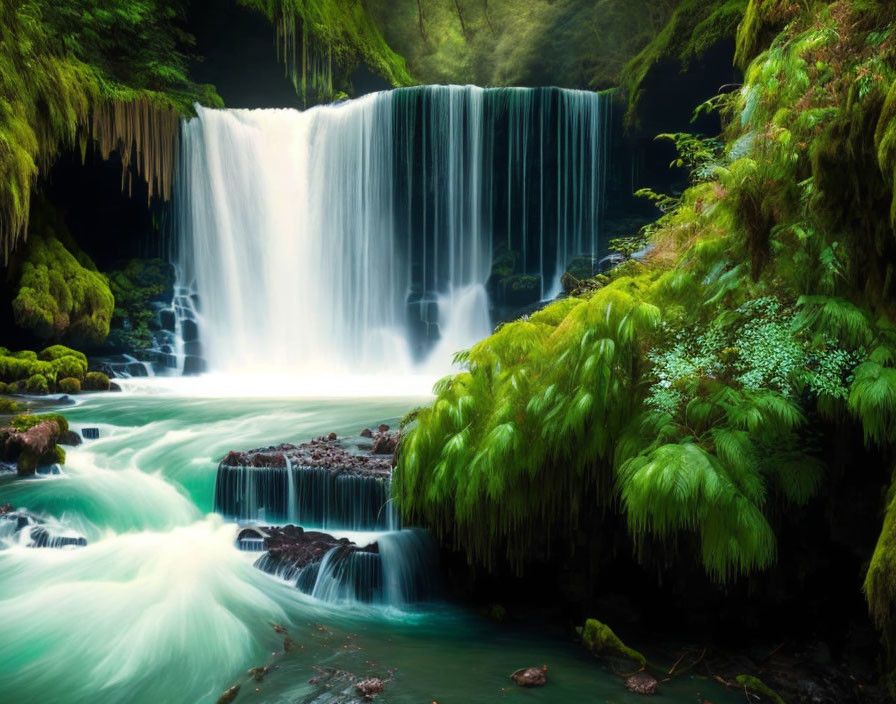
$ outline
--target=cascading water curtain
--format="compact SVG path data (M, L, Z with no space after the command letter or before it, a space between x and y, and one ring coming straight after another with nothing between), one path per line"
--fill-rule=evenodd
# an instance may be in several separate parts
M557 294L560 277L571 257L599 252L609 114L605 99L596 93L555 89L483 89L475 87L434 86L393 90L311 110L197 110L197 117L183 124L180 180L175 198L182 283L198 293L202 347L211 371L317 374L326 373L402 372L428 357L445 370L452 354L490 333L492 324L485 288L496 249L513 251L522 273L539 277L543 298Z

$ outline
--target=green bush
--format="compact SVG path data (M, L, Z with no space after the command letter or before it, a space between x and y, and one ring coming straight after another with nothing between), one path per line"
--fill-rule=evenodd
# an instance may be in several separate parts
M108 376L100 372L88 372L85 377L82 387L84 390L99 391L108 391L110 387L110 380Z
M62 345L54 345L44 349L37 355L37 359L45 361L53 361L68 357L75 357L87 365L87 358L85 354L81 352Z
M60 393L71 394L76 394L81 392L81 382L76 378L69 377L67 378L62 378L57 384L57 389Z
M107 337L114 305L114 299L105 278L84 255L78 257L67 249L54 233L54 228L61 226L57 223L42 226L35 224L26 245L12 306L16 324L44 340L66 339L77 345L97 346L103 343Z
M48 394L50 389L47 378L40 374L35 374L27 379L25 388L29 394Z

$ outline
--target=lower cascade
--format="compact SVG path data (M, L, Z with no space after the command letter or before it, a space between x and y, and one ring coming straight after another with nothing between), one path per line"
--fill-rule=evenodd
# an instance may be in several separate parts
M303 592L326 602L357 602L401 606L429 599L434 593L434 546L426 533L418 529L398 530L399 520L390 498L392 457L399 440L398 433L389 433L387 426L381 426L376 434L368 430L356 438L320 437L301 445L283 444L241 452L231 450L219 464L215 487L215 510L229 518L253 525L244 528L236 539L239 550L264 553L255 562L255 567L291 583ZM341 531L352 531L352 539L331 534Z
M257 568L295 585L299 590L323 601L334 602L357 602L403 606L426 600L435 594L435 572L434 547L428 535L420 529L409 529L384 533L365 545L324 533L304 530L291 524L283 527L253 527L242 530L237 541L238 548L249 551L266 551L254 562Z
M453 354L487 335L493 327L488 289L495 251L513 252L520 281L538 300L553 297L560 289L560 278L572 257L598 254L604 195L609 111L607 99L593 92L550 88L480 88L473 86L424 86L372 94L359 99L305 110L211 110L197 106L197 116L183 126L179 189L175 199L181 285L198 293L200 345L210 372L251 372L356 373L407 370L412 363L445 366Z

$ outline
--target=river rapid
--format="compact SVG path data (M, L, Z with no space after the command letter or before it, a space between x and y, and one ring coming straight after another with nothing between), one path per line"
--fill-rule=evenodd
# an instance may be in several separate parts
M398 703L485 704L498 701L565 702L638 702L642 698L623 689L621 681L574 642L491 622L466 607L443 600L401 608L320 601L252 566L255 556L234 547L239 526L212 512L217 461L229 450L305 440L331 431L348 436L379 423L392 424L426 397L262 398L202 395L194 388L131 386L124 393L84 395L75 406L62 408L73 429L99 427L101 437L70 449L61 475L23 480L11 475L0 476L0 500L59 522L87 538L87 547L42 550L12 544L0 551L0 686L4 702L60 702L186 704L214 702L234 683L242 686L236 702L349 702L340 693L367 676L389 680L378 701ZM662 686L661 702L741 701L712 681L684 678ZM527 666L547 666L549 685L537 690L520 690L509 678L510 673ZM246 675L250 667L273 666L262 682ZM283 626L296 646L284 653L284 636L272 626Z

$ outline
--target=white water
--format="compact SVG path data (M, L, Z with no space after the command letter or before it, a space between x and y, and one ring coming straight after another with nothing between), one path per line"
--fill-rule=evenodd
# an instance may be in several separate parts
M408 373L412 368L429 375L447 372L453 353L488 335L493 327L485 287L496 242L518 251L520 272L539 275L543 294L555 294L568 258L581 252L596 253L604 177L603 143L607 117L598 94L580 91L434 86L373 94L357 100L305 110L209 110L197 106L197 117L184 124L177 207L182 285L198 292L201 346L210 371L244 376Z

